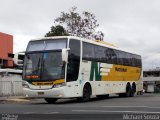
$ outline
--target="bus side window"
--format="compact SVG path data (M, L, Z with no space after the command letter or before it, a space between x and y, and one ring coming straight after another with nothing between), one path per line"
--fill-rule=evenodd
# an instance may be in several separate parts
M89 43L83 42L83 53L82 58L83 60L94 61L95 60L94 49L95 45L93 45Z
M78 78L79 72L80 58L80 41L76 40L70 40L69 47L70 48L68 56L68 60L67 73L67 82L72 81L76 81Z

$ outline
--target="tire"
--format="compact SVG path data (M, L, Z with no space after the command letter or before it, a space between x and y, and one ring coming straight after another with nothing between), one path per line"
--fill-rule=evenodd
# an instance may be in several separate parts
M130 97L134 97L135 93L135 92L131 90Z
M130 84L127 84L126 89L126 93L119 93L119 97L131 97L132 93L131 87Z
M79 98L78 97L78 101L82 102L86 102L90 100L91 94L91 87L87 84L86 83L83 89L83 96Z
M47 103L51 104L55 103L58 99L56 98L44 98Z
M132 94L132 90L130 85L128 84L127 83L126 90L125 97L131 97Z
M143 95L143 91L140 91L140 95Z
M134 96L136 92L136 86L134 82L132 85L130 96L130 97L134 97Z

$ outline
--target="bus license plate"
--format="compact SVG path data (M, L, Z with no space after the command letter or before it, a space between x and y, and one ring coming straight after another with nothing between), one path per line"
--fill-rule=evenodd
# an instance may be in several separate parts
M38 95L44 95L44 92L38 92Z

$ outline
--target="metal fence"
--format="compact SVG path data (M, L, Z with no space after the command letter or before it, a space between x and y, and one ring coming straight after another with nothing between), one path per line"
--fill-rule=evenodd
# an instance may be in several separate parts
M23 95L22 83L22 79L21 75L3 75L5 76L0 76L0 96L19 96Z
M23 95L22 86L22 81L0 81L0 96L19 96Z

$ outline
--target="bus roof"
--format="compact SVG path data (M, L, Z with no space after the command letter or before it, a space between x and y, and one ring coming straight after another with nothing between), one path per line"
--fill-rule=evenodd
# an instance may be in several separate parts
M56 39L66 39L64 38L70 39L74 39L82 41L93 44L102 46L114 49L129 53L138 55L140 55L135 52L131 51L127 51L122 49L118 47L113 44L105 42L106 41L95 40L83 38L78 37L74 36L54 36L52 37L45 37L29 40L32 41L45 40L49 40L53 39L51 40Z

